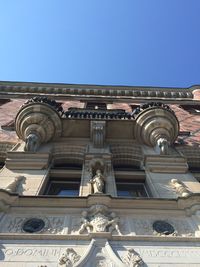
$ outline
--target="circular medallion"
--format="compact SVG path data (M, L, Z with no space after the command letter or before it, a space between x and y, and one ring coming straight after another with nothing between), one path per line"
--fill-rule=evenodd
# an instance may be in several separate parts
M167 235L173 234L175 231L174 227L170 224L168 222L162 221L155 221L153 224L153 230L160 234Z
M25 221L22 227L23 231L25 232L32 233L41 231L44 227L45 226L45 222L41 219L37 218L30 218L32 219L27 219L29 220Z

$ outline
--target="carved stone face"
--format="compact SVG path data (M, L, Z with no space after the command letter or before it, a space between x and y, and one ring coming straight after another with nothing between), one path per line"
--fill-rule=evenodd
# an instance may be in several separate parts
M100 175L101 174L101 170L98 169L96 172L97 175Z

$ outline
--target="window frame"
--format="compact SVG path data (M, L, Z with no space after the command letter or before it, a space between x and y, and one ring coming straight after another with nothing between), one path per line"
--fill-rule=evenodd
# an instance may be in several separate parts
M43 187L42 194L43 195L48 196L67 197L79 197L80 195L81 187L81 183L82 169L78 170L68 169L61 168L63 169L55 168L51 168L49 172L45 183ZM77 181L78 185L79 183L78 195L65 195L49 194L50 188L52 183L60 183L64 185L69 184L75 182L73 181Z
M118 170L114 171L115 175L115 180L117 197L121 198L125 198L129 199L134 198L147 198L151 197L151 193L148 186L146 182L146 177L145 172L141 170L135 171L127 171L129 170L123 171L116 171ZM139 196L135 197L121 196L118 195L118 190L119 192L118 186L119 184L123 184L123 179L124 181L124 185L126 184L139 185L143 185L146 196Z

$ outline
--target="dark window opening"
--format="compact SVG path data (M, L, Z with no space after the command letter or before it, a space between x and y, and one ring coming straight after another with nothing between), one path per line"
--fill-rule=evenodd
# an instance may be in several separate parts
M73 163L69 164L70 163L54 163L53 168L53 169L66 170L82 170L82 165Z
M87 106L84 108L89 109L95 110L94 109L102 110L106 110L107 108L107 107L106 103L92 102L87 102L86 105Z
M183 109L192 114L199 114L200 116L200 105L180 105L179 107Z
M136 171L140 170L140 166L134 165L127 165L121 164L123 165L118 164L113 166L115 172L116 171Z
M80 181L79 179L71 179L67 178L67 180L59 179L60 180L55 179L51 179L49 183L47 188L46 195L66 196L72 196L74 197L79 195Z
M189 171L193 173L200 173L200 167L194 167L189 165Z
M0 99L0 106L5 104L11 101L10 99Z
M13 118L12 120L9 120L11 121L4 123L6 124L1 125L1 127L3 130L10 131L14 131L15 129L15 122Z
M142 183L134 179L134 181L129 179L117 179L116 182L117 191L117 195L120 197L132 198L133 197L148 197L148 196L144 183Z
M0 162L0 169L2 169L4 167L5 163L4 162Z

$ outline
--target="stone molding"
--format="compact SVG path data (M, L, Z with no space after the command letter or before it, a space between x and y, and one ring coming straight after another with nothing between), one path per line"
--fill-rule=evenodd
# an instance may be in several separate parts
M186 173L188 170L188 165L186 159L182 157L176 157L168 155L148 155L150 156L145 156L144 160L144 164L146 168L147 169L151 172L156 173Z
M50 158L51 158L50 153L38 153L24 152L10 151L8 152L7 153L7 157L5 163L7 168L10 169L16 170L19 169L24 169L22 170L30 169L34 170L47 169L49 164Z
M64 99L68 98L85 99L90 98L94 96L96 98L100 97L102 102L102 96L107 97L107 102L109 99L115 98L115 101L120 101L119 97L126 99L150 99L162 99L181 100L186 99L191 100L193 97L193 91L197 90L197 87L183 88L145 87L125 86L101 86L93 85L59 84L31 83L8 82L0 82L0 97L4 96L12 98L19 97L28 98L39 95L46 96L56 95L56 98Z

